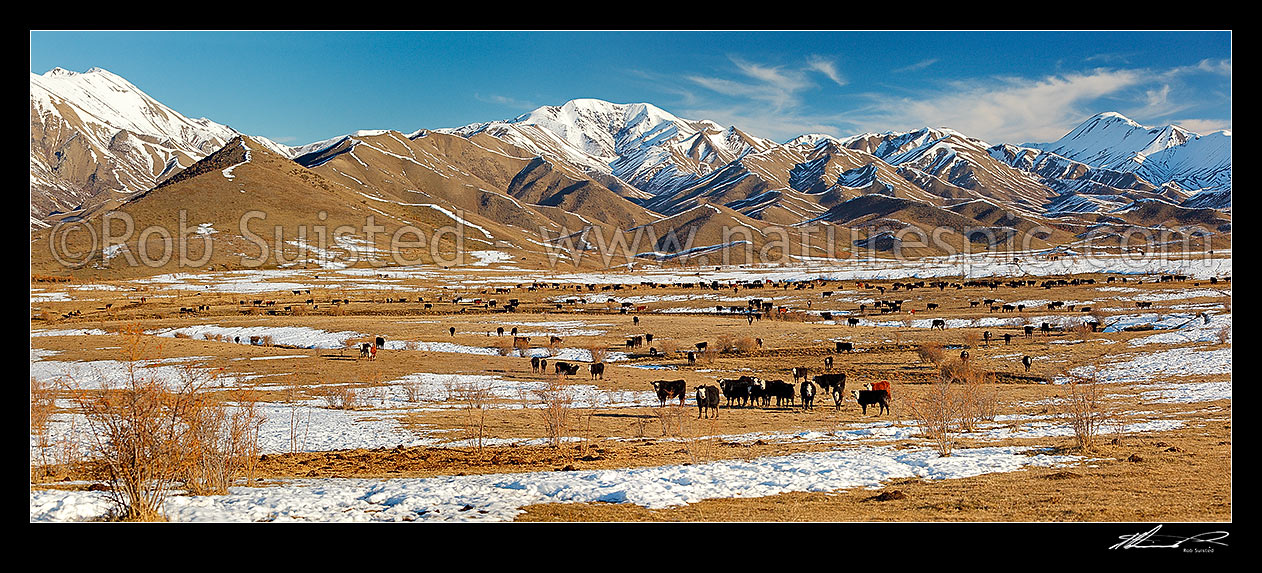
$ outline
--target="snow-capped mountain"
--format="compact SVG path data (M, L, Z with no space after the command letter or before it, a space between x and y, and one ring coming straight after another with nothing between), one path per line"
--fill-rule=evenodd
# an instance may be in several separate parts
M1093 116L1056 142L1029 145L1036 148L1094 167L1135 174L1156 186L1172 182L1188 192L1228 190L1231 184L1231 133L1225 130L1201 136L1178 126L1146 127L1114 111Z
M475 124L453 129L434 130L468 137L481 133L492 135L541 155L577 165L585 169L612 175L642 190L655 194L679 188L736 159L746 152L764 150L776 145L772 141L750 136L733 127L725 128L712 121L682 119L648 103L617 104L595 99L576 99L559 106L545 106L511 120Z
M243 134L207 119L189 119L154 100L122 78L98 68L82 73L56 69L32 77L31 220L38 227L68 215L87 217L130 201L129 210L157 203L131 201L149 190L178 183L178 189L231 187L239 196L246 188L267 187L278 171L241 169L207 159L239 141L275 167L294 165L282 186L292 201L303 203L302 185L315 185L311 198L330 192L348 193L366 209L426 227L466 217L470 228L482 229L487 243L542 246L567 233L653 228L659 237L692 225L706 241L723 239L720 227L734 225L755 231L751 244L762 244L767 226L796 227L816 222L896 233L907 227L962 226L994 230L995 238L1035 226L1056 228L1052 242L1090 230L1097 236L1123 233L1126 225L1159 226L1168 221L1205 220L1230 229L1230 132L1202 136L1177 127L1147 128L1114 113L1095 115L1060 140L1050 144L994 145L947 128L863 134L844 138L808 133L781 144L712 121L683 119L648 103L621 104L586 98L540 108L512 119L437 130L367 130L294 147ZM1144 206L1141 216L1118 216L1136 205ZM310 205L286 205L300 213ZM718 243L689 246L703 251Z
M155 100L123 78L100 68L81 73L55 68L41 75L32 73L30 79L31 121L31 216L34 221L54 211L68 211L110 205L135 193L146 190L220 148L238 134L227 126L205 119L190 119Z

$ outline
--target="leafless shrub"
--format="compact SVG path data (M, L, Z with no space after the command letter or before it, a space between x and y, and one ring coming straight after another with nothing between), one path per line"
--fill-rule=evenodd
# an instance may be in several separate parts
M354 410L358 405L358 391L353 387L346 385L331 385L327 386L323 386L313 391L313 394L324 400L327 408L341 410Z
M685 425L689 418L690 411L679 405L669 405L662 407L654 408L653 411L661 426L662 436L669 437L683 437L685 434Z
M419 349L419 344L415 341L407 341L404 345L404 349L410 351L415 351Z
M512 339L507 339L499 338L495 343L496 348L500 356L512 356L517 350Z
M962 379L958 379L951 381L959 386L960 427L964 432L974 432L982 421L993 421L997 415L998 395L994 382L994 376L981 370L969 368L964 371Z
M973 330L967 330L962 333L965 345L969 348L975 348L981 343L982 339L981 335L977 332Z
M559 374L553 377L546 377L542 387L532 390L534 401L540 408L536 409L543 424L548 442L555 448L560 448L562 438L569 425L569 418L570 410L573 400L570 389L566 383L563 375Z
M50 441L50 423L55 410L56 390L52 382L30 377L30 433L34 436L40 461L41 471L46 473L49 465L48 455L48 449L51 445ZM34 468L32 468L32 479L34 479Z
M259 432L265 417L258 408L258 396L255 391L234 391L230 397L237 406L229 406L226 402L205 396L196 396L186 415L186 434L182 443L191 456L182 475L186 491L195 495L220 495L228 493L228 488L238 476L251 475L259 453Z
M1228 324L1220 327L1215 333L1216 339L1219 344L1226 344L1230 338L1232 329L1230 324Z
M921 363L936 365L942 362L944 358L944 352L942 344L931 342L927 342L920 345L916 348L916 353Z
M677 344L672 340L666 339L668 340L662 340L656 344L659 350L664 356L669 357L675 354L677 350Z
M758 349L758 345L756 339L752 337L743 337L736 340L735 345L737 351L746 354L754 352Z
M298 392L296 386L290 385L285 395L285 402L289 405L288 430L290 453L296 453L305 449L306 438L309 432L310 420L310 412L304 417L298 401Z
M409 402L418 402L420 398L423 384L420 380L410 379L412 380L406 380L401 384L405 398Z
M485 436L487 411L493 397L491 386L489 382L479 377L462 379L454 384L455 399L466 412L466 430L470 438L476 445L480 456L482 452Z
M922 434L933 441L934 445L940 456L950 456L954 448L955 435L959 430L960 408L957 393L952 384L944 378L934 383L922 394L907 401L907 405Z
M250 405L235 411L203 391L213 385L217 373L185 364L176 380L168 380L141 365L153 352L149 340L137 325L124 329L122 351L126 363L123 380L107 379L101 381L101 388L84 389L71 377L65 380L69 396L88 422L94 455L106 474L114 518L135 521L163 520L163 503L177 482L191 491L222 491L242 467L241 458L257 451L257 426L257 414Z
M1104 404L1098 381L1093 376L1070 375L1071 380L1067 386L1067 396L1060 402L1059 417L1069 423L1074 432L1076 443L1082 451L1094 451L1096 439L1111 422L1112 414Z
M722 353L729 352L734 349L734 337L728 334L724 334L719 336L717 340L713 345L709 345L708 347L714 347L717 352Z
M591 345L585 348L591 355L591 363L603 363L607 359L609 352L608 347L599 345Z
M263 335L261 338L261 344L265 347L273 347L273 337L270 335Z

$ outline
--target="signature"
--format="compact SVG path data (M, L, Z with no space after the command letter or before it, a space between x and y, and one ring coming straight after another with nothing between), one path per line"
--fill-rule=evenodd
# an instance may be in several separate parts
M1110 547L1110 549L1155 548L1175 549L1180 548L1183 544L1188 542L1227 546L1227 544L1219 542L1230 534L1225 531L1215 531L1202 533L1187 537L1181 537L1170 535L1157 535L1163 525L1159 525L1146 532L1119 536L1122 541Z

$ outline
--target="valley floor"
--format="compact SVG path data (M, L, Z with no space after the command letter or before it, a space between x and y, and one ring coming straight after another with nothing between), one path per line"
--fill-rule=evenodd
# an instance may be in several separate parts
M239 407L244 395L266 416L259 432L259 455L248 476L224 496L171 495L164 508L170 521L455 521L1022 522L1231 521L1231 286L1219 279L1231 275L1230 257L1132 268L1027 267L1025 275L994 261L972 261L974 273L999 280L1092 279L1089 285L892 289L894 282L960 281L957 264L873 264L861 268L663 269L620 275L533 272L503 265L477 269L320 269L178 275L91 284L32 282L31 379L91 391L115 387L133 364L157 379L178 380L185 367L214 374L210 393ZM110 503L91 464L90 423L62 392L43 439L31 428L31 521L94 521L109 513ZM881 380L892 383L890 413L819 395L814 405L720 406L717 417L699 418L693 388L744 375L792 381L792 367L847 374L847 392ZM944 365L957 364L964 349L971 368L987 375L995 411L967 431L955 433L952 454L943 457L915 420L913 404L931 393ZM1103 418L1094 448L1081 449L1063 409L1072 379L1095 379ZM786 281L778 287L705 289L668 283L744 280ZM661 404L651 381L685 379L687 395ZM787 309L757 319L729 311L753 298ZM129 326L144 331L142 355L124 356ZM375 360L359 359L359 343L385 338ZM576 376L558 376L552 368L558 360L584 364ZM874 311L877 300L904 300L899 312ZM586 365L597 358L606 364L604 377L593 380ZM990 310L983 299L1025 307L1019 311ZM709 348L691 365L685 353L702 341ZM531 355L552 362L543 373L531 369ZM512 330L530 339L527 349L514 348ZM630 348L626 339L647 334L653 341ZM923 348L940 348L937 365L924 358ZM1184 281L1157 281L1165 273L1188 274ZM508 299L517 299L517 312L501 312ZM836 352L838 342L851 342L854 352ZM1054 300L1079 308L1046 308Z

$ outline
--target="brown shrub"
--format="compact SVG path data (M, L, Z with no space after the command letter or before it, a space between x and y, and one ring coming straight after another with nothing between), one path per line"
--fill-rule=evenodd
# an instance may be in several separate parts
M942 344L932 342L928 342L920 345L916 348L916 353L921 363L936 365L940 363L944 360L945 355Z
M735 346L738 351L746 354L754 352L758 349L758 345L756 339L752 337L743 337L736 340Z

